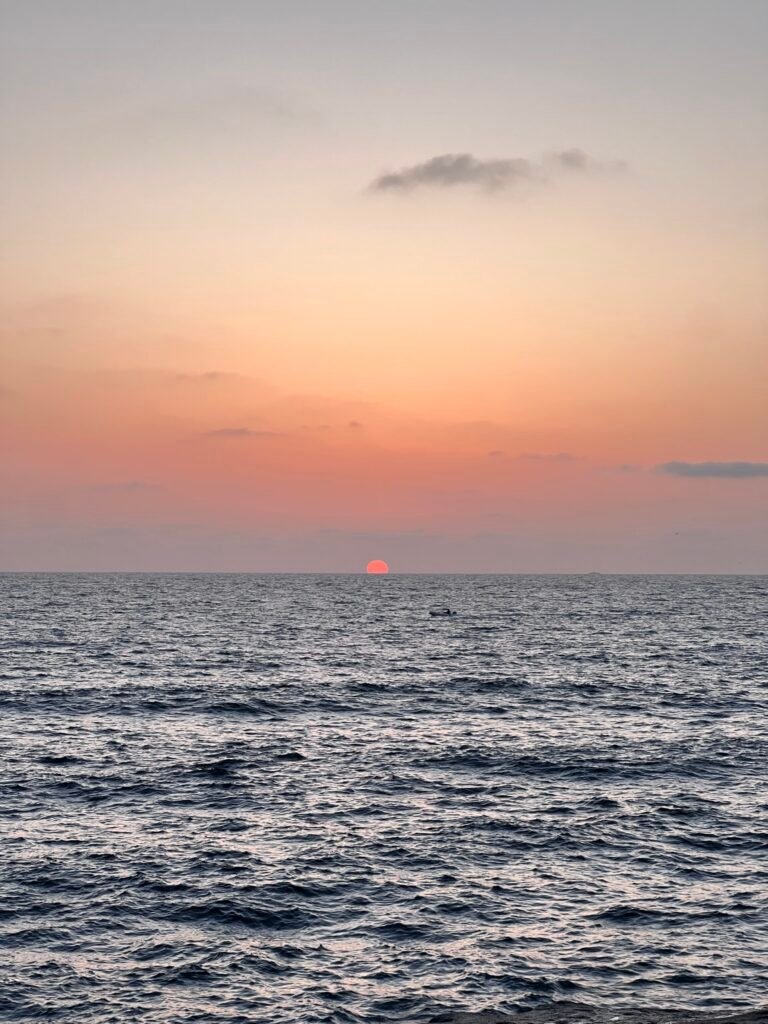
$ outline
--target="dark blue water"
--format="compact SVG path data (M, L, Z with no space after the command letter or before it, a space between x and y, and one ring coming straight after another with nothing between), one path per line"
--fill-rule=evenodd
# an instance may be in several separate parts
M9 1020L108 1022L422 1022L445 1010L524 1007L568 999L605 1006L734 1007L761 1004L768 996L768 577L454 577L38 575L0 577L0 740L2 748L0 939L0 1012ZM453 619L429 619L430 603L445 600L461 613Z

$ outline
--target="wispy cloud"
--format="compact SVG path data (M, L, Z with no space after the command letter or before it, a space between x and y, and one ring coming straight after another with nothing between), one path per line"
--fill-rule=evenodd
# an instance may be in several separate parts
M596 160L578 149L568 149L534 160L521 157L489 159L479 159L468 153L438 155L422 162L380 175L369 185L369 191L405 193L424 188L447 188L459 186L475 187L482 191L495 193L526 183L546 183L557 175L622 169L626 166L620 162L607 162Z
M540 461L562 463L572 462L577 460L577 456L566 452L552 453L554 454L525 452L521 454L517 457L521 460L532 461Z
M601 467L603 472L621 474L635 474L643 471L643 467L636 464L628 463L620 463L622 464L609 465Z
M241 379L241 375L229 372L212 370L196 373L180 372L173 374L173 380L179 382L202 383L215 383L223 381Z
M222 138L235 135L252 140L259 138L266 130L295 125L315 126L322 121L318 113L289 97L250 87L242 87L204 94L181 96L167 102L129 109L115 115L109 123L101 125L96 133L110 139L117 137L166 143L170 140L197 140L203 136Z
M669 475L692 478L713 478L736 479L768 477L768 463L764 462L735 461L729 462L700 462L696 463L677 461L670 461L657 467L659 472Z
M280 436L278 432L267 430L256 430L246 427L231 427L212 430L205 432L204 436L210 438L229 439L270 438Z

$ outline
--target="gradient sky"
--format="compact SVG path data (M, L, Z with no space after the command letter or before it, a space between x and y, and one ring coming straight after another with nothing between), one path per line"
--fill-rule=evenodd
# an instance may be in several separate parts
M768 132L768 5L762 0L412 0L377 4L350 0L138 0L119 4L79 0L4 0L2 7L2 360L0 366L0 569L356 571L380 557L396 571L619 571L768 572Z

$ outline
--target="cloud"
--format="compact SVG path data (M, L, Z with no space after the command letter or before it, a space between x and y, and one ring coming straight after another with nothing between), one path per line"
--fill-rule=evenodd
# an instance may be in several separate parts
M569 453L561 452L552 454L532 453L522 453L517 457L521 460L534 461L542 461L562 463L576 461L577 457Z
M160 144L176 141L198 142L201 137L240 137L251 142L258 140L271 128L271 133L285 126L316 126L323 121L316 111L289 97L250 87L242 87L206 94L181 96L167 102L135 107L114 115L109 122L94 126L94 134L112 142L115 138Z
M193 373L181 372L173 374L173 380L178 382L207 383L214 383L227 380L241 379L241 375L234 373L222 371L205 371L198 373Z
M469 154L445 154L395 172L382 174L373 181L370 187L372 191L411 191L420 187L449 187L459 185L475 185L488 191L497 191L519 182L533 180L536 175L534 166L524 158L509 159L479 160Z
M280 435L277 432L268 430L255 430L245 427L233 427L231 428L223 428L207 431L204 436L211 438L230 439L265 438L276 437Z
M363 423L357 420L353 419L347 423L348 429L355 430L359 430L363 428Z
M747 478L768 477L768 463L762 462L735 461L729 462L704 462L696 463L676 461L672 461L659 465L656 469L662 473L679 477L700 478L742 479Z
M494 193L526 183L546 183L554 176L562 174L625 169L621 162L608 163L595 160L576 148L549 154L536 162L523 157L482 160L468 153L438 155L426 161L380 175L369 185L369 191L405 193L421 188L446 188L458 186L473 186L483 191Z
M570 149L550 154L543 159L542 166L555 172L559 171L574 172L595 172L599 173L608 172L623 172L627 170L627 164L623 161L610 161L596 160L577 148Z
M498 449L494 449L487 453L488 457L492 459L498 459L503 458L504 452Z
M630 474L639 473L643 471L642 467L638 465L629 463L620 463L622 464L610 465L602 467L602 471L611 473L626 474Z

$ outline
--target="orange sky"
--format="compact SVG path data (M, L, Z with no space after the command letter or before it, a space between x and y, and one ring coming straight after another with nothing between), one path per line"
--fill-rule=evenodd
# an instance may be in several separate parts
M698 38L689 40L683 2L663 27L640 12L605 23L595 2L553 21L532 4L487 4L486 20L460 46L445 24L464 25L470 6L452 2L418 20L404 3L345 28L343 2L321 27L310 8L224 4L218 32L209 40L197 3L188 8L184 40L153 7L62 22L54 5L14 8L2 126L8 150L2 345L0 569L204 569L356 571L380 556L396 571L768 571L768 346L764 247L766 147L755 140L766 76L755 37L766 28L765 10L745 3L722 33L726 7L699 7ZM405 32L417 54L397 48Z

